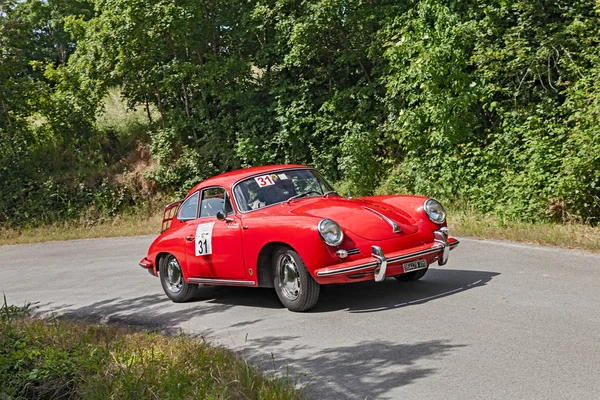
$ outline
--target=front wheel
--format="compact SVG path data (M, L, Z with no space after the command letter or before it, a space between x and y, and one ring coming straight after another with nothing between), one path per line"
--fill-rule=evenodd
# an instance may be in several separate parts
M399 275L395 276L395 278L399 281L405 282L414 281L421 279L426 273L428 271L428 267L423 269L406 273Z
M159 269L160 280L165 294L174 302L178 303L185 302L191 299L196 292L197 288L197 284L190 284L185 282L179 261L172 255L168 255L160 258Z
M300 312L305 311L313 307L317 303L320 291L320 285L312 278L299 254L292 249L285 247L280 247L275 251L273 259L274 281L274 286L277 294L282 304L291 311Z

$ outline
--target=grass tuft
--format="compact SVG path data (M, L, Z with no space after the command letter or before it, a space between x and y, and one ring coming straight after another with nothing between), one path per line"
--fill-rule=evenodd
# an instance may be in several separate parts
M201 339L186 336L170 337L151 332L54 318L42 320L28 317L29 307L8 306L5 300L0 313L0 398L51 399L57 398L98 399L116 398L123 399L302 399L302 391L296 389L296 382L288 378L265 377L260 371L226 349L210 346Z

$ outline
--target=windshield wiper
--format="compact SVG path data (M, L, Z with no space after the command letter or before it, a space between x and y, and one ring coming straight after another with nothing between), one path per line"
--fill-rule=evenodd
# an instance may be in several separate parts
M287 200L288 205L292 200L293 200L301 198L306 196L312 193L316 193L316 194L320 195L322 194L314 190L309 190L311 191L304 192L291 197Z
M339 196L339 193L337 191L333 190L331 191L330 191L323 193L323 197L326 197L330 195L334 194L338 196Z

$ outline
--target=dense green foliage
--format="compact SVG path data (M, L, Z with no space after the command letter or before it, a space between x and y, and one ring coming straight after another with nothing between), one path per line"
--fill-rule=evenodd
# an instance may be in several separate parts
M0 201L0 223L45 221L81 213L89 205L100 213L112 213L136 202L135 191L110 178L132 137L97 124L97 117L108 89L118 85L128 106L147 111L147 128L150 148L157 165L150 177L162 192L181 194L197 181L224 170L269 163L306 163L321 169L331 179L360 194L379 192L406 192L423 194L514 219L576 221L597 224L600 220L600 28L596 1L490 0L475 1L261 0L47 0L11 1L0 7L0 107L0 178L3 184Z
M84 1L33 1L19 2L10 0L0 4L0 225L45 224L65 218L77 218L85 212L92 218L116 212L124 196L109 184L103 173L114 150L109 141L109 132L99 132L95 122L97 103L77 94L78 76L67 72L66 64L76 44L65 26L73 14L87 19L93 15L92 7Z
M209 346L203 340L184 336L174 337L130 329L56 319L38 320L26 317L31 308L10 306L5 303L0 309L0 399L99 399L215 399L302 399L302 393L294 387L295 382L286 378L269 379L256 369L226 349Z

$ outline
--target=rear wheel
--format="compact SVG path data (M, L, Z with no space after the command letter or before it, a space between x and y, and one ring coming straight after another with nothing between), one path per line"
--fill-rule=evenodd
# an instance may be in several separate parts
M174 256L170 254L161 258L159 264L159 273L162 286L165 293L172 301L177 303L189 301L197 291L197 284L190 284L185 282L180 264Z
M428 267L423 269L415 271L410 272L403 274L395 276L395 278L399 281L405 282L414 281L421 279L426 273L428 271Z
M313 307L317 303L320 291L320 285L312 278L305 265L298 253L291 249L286 247L279 247L274 253L273 259L274 281L274 286L277 294L282 304L291 311L299 312L308 310Z

